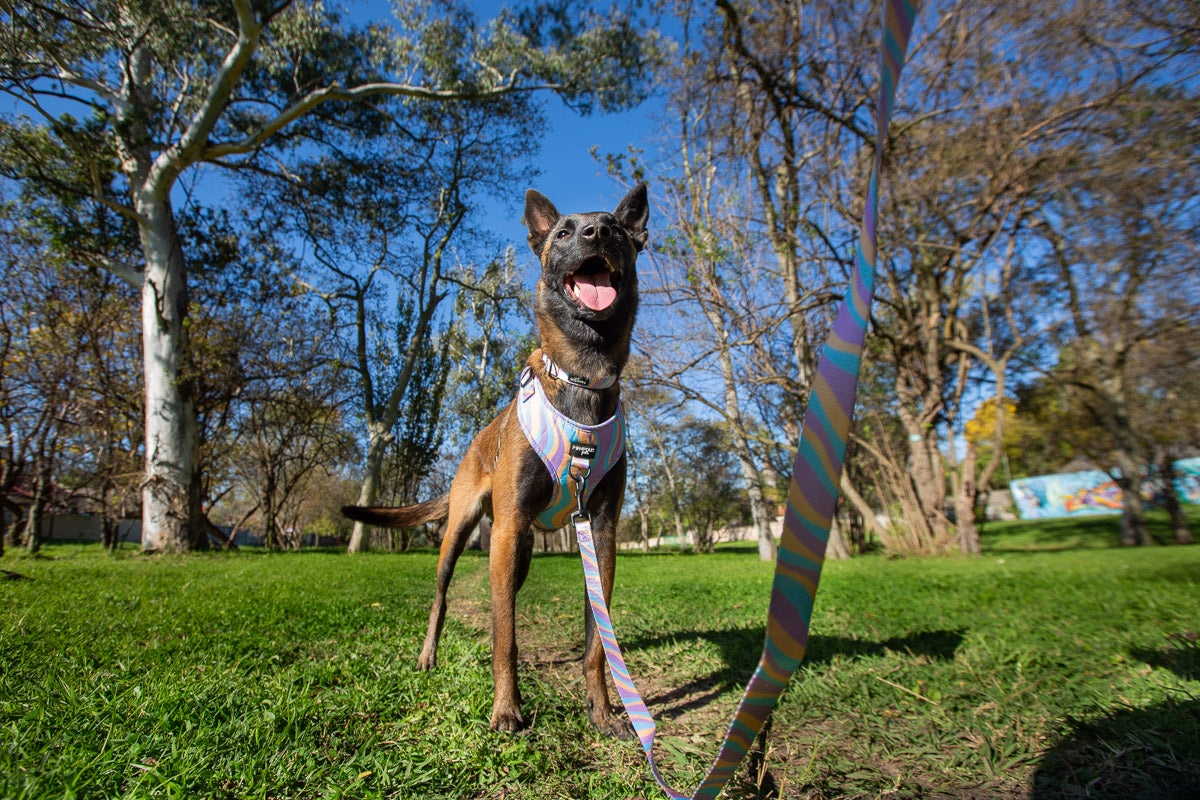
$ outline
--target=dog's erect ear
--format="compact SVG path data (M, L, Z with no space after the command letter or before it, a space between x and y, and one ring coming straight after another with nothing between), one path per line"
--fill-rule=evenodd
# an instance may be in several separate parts
M542 249L547 235L561 217L557 209L551 201L540 193L533 189L528 189L525 198L525 208L523 221L528 230L528 242L531 248L540 260L542 253Z
M616 218L631 235L638 251L642 250L647 241L648 235L646 228L649 212L647 198L647 188L645 183L639 182L621 201L614 212Z

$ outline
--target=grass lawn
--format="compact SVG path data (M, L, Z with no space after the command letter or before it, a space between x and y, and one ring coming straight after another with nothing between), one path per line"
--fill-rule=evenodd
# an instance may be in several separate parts
M106 555L95 546L53 546L39 560L9 553L0 566L30 579L0 581L0 797L424 798L658 798L636 744L605 741L590 731L582 705L582 574L575 556L538 556L518 601L523 690L530 730L512 737L487 731L491 703L486 558L470 552L460 561L437 672L414 671L432 593L435 554L349 556L332 552L208 554L174 558ZM788 689L754 769L744 769L726 797L849 798L1200 798L1200 547L1115 548L1116 518L989 525L983 557L899 560L873 556L827 565L818 597L808 658ZM711 555L622 554L613 615L629 665L660 725L660 758L678 788L689 789L707 767L761 648L771 571L749 546L732 546Z

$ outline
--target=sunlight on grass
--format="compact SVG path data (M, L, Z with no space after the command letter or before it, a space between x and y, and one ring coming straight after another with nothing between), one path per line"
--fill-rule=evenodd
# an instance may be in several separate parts
M346 556L339 553L199 555L178 558L108 557L94 547L48 547L49 559L6 555L1 565L30 579L0 582L0 796L8 798L99 797L493 797L554 798L656 796L636 746L602 740L588 726L581 701L582 579L576 556L538 556L519 600L522 689L532 728L517 737L489 733L491 683L486 615L449 616L437 671L425 675L414 670L432 593L435 554ZM989 525L984 557L894 560L874 555L826 565L807 658L785 696L755 772L744 771L727 796L818 798L970 793L972 797L1067 797L1089 785L1090 797L1171 796L1172 787L1200 785L1200 547L1106 548L1108 530L1071 519L1070 525ZM744 544L706 555L630 554L619 559L613 618L630 666L660 724L663 763L679 786L690 786L707 767L761 648L772 569ZM486 560L470 553L461 560L452 598L487 602ZM1078 537L1081 548L1054 549Z

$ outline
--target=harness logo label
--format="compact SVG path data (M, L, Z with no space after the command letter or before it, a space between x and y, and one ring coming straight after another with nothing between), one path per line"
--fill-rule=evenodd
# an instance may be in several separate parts
M570 457L575 457L587 459L592 459L596 456L597 450L596 445L576 442L571 442L569 449Z
M566 378L568 382L577 386L588 387L590 382L586 378L567 373Z

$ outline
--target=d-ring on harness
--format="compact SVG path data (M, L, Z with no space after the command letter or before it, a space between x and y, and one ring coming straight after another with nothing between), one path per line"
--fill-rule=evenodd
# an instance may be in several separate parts
M875 159L855 260L851 292L839 310L819 364L795 462L771 596L766 638L758 666L751 678L713 766L694 793L686 795L673 790L661 777L653 756L654 723L628 673L618 645L602 591L590 519L584 501L586 475L572 478L579 484L579 501L572 518L580 547L588 598L614 682L645 752L654 778L672 799L716 798L747 752L805 653L812 608L837 498L836 489L842 468L873 287L876 245L877 181L895 92L917 7L905 0L885 0L880 97L877 113Z

